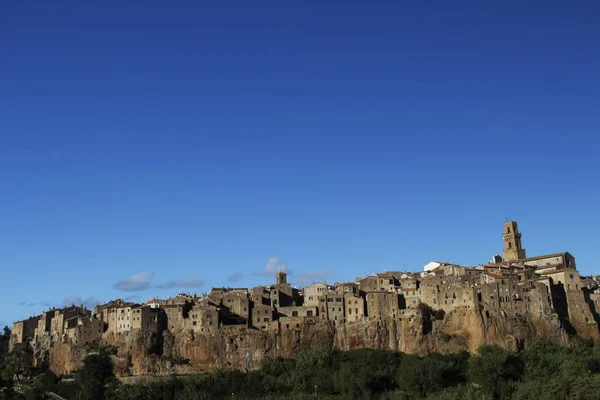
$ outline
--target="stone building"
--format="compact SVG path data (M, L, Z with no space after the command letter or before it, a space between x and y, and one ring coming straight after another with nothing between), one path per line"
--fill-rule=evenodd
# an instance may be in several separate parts
M228 293L223 296L222 301L221 311L223 318L232 320L237 319L244 320L246 325L249 323L250 307L250 300L247 291L238 291L234 292Z
M191 325L191 329L196 333L204 335L214 335L218 332L220 324L219 323L219 312L216 306L208 304L203 304L201 305L194 305L189 314L189 322Z
M365 302L363 297L350 293L343 293L344 304L344 308L346 313L345 318L346 322L351 323L360 321L365 318Z
M517 223L514 221L508 221L504 223L504 231L502 236L504 241L503 257L505 261L510 261L521 260L526 258L526 250L522 248L521 239L522 236L518 229Z
M343 322L345 314L344 311L344 301L343 296L333 291L331 291L319 296L319 314L321 320L338 321Z
M284 272L278 272L276 276L276 284L270 287L270 293L271 306L276 308L279 307L285 307L301 305L302 301L297 290L291 287L291 285L287 283L287 274Z
M338 285L335 289L336 293L344 295L344 294L348 294L359 295L359 288L357 284L348 282L349 283L343 283Z
M356 279L356 283L358 284L361 295L364 295L366 293L373 291L377 291L378 285L377 277L373 276L366 276L368 277L360 278Z
M55 309L53 308L40 314L35 334L36 337L46 334L50 334L51 330L51 322L55 315Z
M126 302L121 299L118 299L101 305L97 305L94 309L93 314L95 318L103 321L105 325L105 333L117 333L117 328L119 324L119 316L117 310L121 308L136 306L138 304L131 302Z
M305 287L303 292L304 300L304 305L309 306L319 306L319 296L329 291L331 287L324 282L316 282Z
M396 292L400 287L400 282L392 274L388 273L375 274L377 282L377 291L383 291Z
M15 339L15 343L22 343L30 341L34 339L35 331L38 326L39 317L31 317L25 320L20 321L13 323L13 326L11 334Z
M263 286L259 286L252 288L250 291L250 299L254 304L269 305L271 304L270 297L270 292Z
M50 327L50 334L55 337L61 337L65 332L65 322L71 318L80 316L85 317L91 317L91 311L86 309L82 306L78 306L72 305L72 306L60 309L54 310L54 316L51 320Z
M116 326L115 333L120 334L130 331L132 328L132 310L136 309L141 306L138 304L133 304L127 305L120 306L116 308Z
M474 309L477 301L475 278L465 274L459 275L438 275L425 277L421 283L419 291L422 302L436 309L441 309L447 312L460 308ZM414 305L411 301L410 305Z
M155 333L159 333L166 329L167 319L164 308L161 308L158 304L136 306L131 309L131 329L138 329L144 331Z
M251 312L252 326L258 329L264 329L268 327L272 323L274 319L274 309L270 306L258 304L260 305L255 304Z
M540 273L540 276L551 278L551 290L553 306L559 316L563 320L568 320L575 329L582 331L593 331L598 329L598 325L595 319L589 304L584 295L579 274L575 269L568 268L553 270L548 270Z
M97 345L101 343L102 337L104 330L104 324L101 320L85 316L80 315L71 318L65 321L65 336L75 345L80 346Z
M391 319L395 319L400 315L399 302L399 296L398 294L385 291L376 291L367 293L366 297L367 313L368 318L374 320Z

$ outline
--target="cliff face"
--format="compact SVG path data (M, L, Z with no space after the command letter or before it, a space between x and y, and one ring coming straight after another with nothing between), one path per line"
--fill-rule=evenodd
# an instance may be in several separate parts
M418 313L415 317L397 321L389 320L356 322L352 324L334 324L330 322L306 322L295 330L282 330L278 333L261 331L242 327L225 327L218 336L195 335L192 331L183 331L174 336L167 331L162 335L145 334L137 330L118 336L105 336L105 344L117 347L117 354L113 358L117 374L122 375L164 375L189 373L223 367L247 370L257 368L263 358L279 356L290 357L295 351L308 348L332 346L341 350L364 349L395 350L421 355L434 351L444 353L466 350L473 353L482 344L497 344L504 348L517 349L527 347L536 337L545 337L568 345L572 337L567 335L556 316L511 316L501 311L487 310L488 313L464 309L446 314L442 320L434 320ZM48 361L52 370L61 374L70 373L77 369L87 353L85 349L66 342L55 344L49 351ZM581 326L580 335L600 340L597 325Z

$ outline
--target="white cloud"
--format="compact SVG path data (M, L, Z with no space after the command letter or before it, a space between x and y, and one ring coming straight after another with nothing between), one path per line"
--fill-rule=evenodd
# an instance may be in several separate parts
M318 281L322 281L331 275L331 271L327 270L316 270L318 271L313 271L295 275L292 283L296 285L308 285L314 282Z
M88 309L92 310L96 306L102 302L94 297L91 297L84 299L79 296L70 296L63 300L62 306L67 307L74 305L78 306L82 305Z
M141 296L137 294L133 294L123 299L128 302L141 303L143 302Z
M19 303L18 306L25 307L34 307L38 306L49 307L51 306L50 303L49 303L45 301L23 301Z
M272 257L267 260L264 269L260 270L255 273L256 275L267 276L272 276L279 272L285 272L291 275L291 272L287 266L287 264L282 261L277 257Z
M114 288L119 290L126 291L139 291L148 289L152 280L154 276L153 272L148 271L136 274L135 274L126 279L119 281L115 283Z
M234 282L238 282L242 280L243 278L243 274L239 273L235 273L228 277L228 279L229 281Z
M155 288L195 288L203 286L206 283L202 280L194 278L184 278L176 280L170 281L163 284L156 285Z

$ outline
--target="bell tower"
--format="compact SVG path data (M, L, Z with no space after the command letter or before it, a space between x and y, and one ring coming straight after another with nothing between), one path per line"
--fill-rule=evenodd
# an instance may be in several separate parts
M276 275L276 284L287 284L287 275L285 272L281 271L279 271Z
M504 223L504 228L503 237L504 243L503 256L505 261L513 261L526 258L526 252L521 243L521 234L518 230L517 222L513 221L508 221Z

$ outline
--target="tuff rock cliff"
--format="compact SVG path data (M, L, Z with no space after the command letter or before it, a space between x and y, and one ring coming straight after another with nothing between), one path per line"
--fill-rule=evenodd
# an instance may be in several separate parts
M257 368L264 357L291 357L297 350L320 347L334 347L343 351L367 348L383 350L393 350L422 355L433 351L443 353L454 352L462 350L473 352L482 344L497 344L504 348L515 349L525 348L538 337L544 337L567 345L581 336L600 341L597 324L576 326L578 337L568 333L563 324L555 315L545 316L512 316L500 310L475 311L466 309L446 313L441 320L420 310L415 317L399 321L389 320L370 320L348 324L337 324L325 321L307 321L295 330L282 329L279 333L262 331L241 327L224 327L219 335L213 336L194 335L192 331L183 331L175 335L166 330L162 335L148 334L135 330L116 336L109 335L104 338L104 344L117 349L113 359L117 375L155 375L159 376L207 371L216 368L231 368L246 370ZM76 370L90 350L66 341L45 346L36 351L37 360L44 360L56 374L69 374Z

